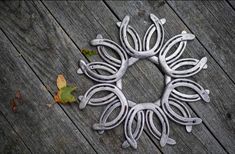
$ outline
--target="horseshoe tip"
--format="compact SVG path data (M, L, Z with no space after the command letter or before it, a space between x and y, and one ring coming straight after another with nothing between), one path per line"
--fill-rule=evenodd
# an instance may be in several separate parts
M121 22L117 22L116 24L119 28L121 26Z
M77 98L81 101L83 97L82 95L81 95Z
M194 118L193 123L196 125L202 123L202 119L198 118Z
M192 126L186 126L186 130L189 134L192 130Z
M122 148L127 148L131 145L126 141L124 141L122 145Z
M171 145L175 145L176 143L177 142L173 139L169 138L167 140L167 144Z
M95 130L103 130L103 125L99 124L100 123L97 123L93 124L92 128Z
M160 19L161 24L165 24L166 23L166 19L165 18L161 18L163 19Z
M104 130L101 130L97 132L100 134L101 136L104 132Z
M80 103L79 106L80 111L81 110L85 108L86 105L84 103Z
M151 13L150 15L150 19L154 20L158 19L155 15Z
M130 16L128 15L126 15L123 20L123 21L128 22L130 20Z
M98 39L102 39L103 38L101 34L99 34L95 37Z
M134 140L128 139L127 140L128 142L131 146L132 147L135 149L137 149L137 144L136 140L132 139Z
M90 44L94 46L97 45L97 39L94 39L90 41Z
M183 36L183 40L191 40L195 39L195 35L190 33L185 33Z
M77 71L78 74L83 74L83 72L81 68L80 67Z

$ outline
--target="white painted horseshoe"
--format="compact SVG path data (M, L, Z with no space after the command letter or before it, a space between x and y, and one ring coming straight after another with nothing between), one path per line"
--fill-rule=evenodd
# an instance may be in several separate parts
M103 128L99 126L105 126L109 125L110 126L106 128L106 130L108 129L112 129L116 127L118 125L124 120L126 115L128 114L126 112L125 116L120 117L122 118L116 118L111 121L112 122L107 122L107 120L111 113L117 108L121 106L122 109L122 105L119 100L114 100L112 103L108 104L104 111L103 112L100 118L99 123L93 125L93 128L97 130L97 125L99 128L98 130L99 134L103 134L105 129L100 129ZM128 108L125 108L125 110L128 110ZM108 124L111 123L113 124Z
M161 21L154 15L152 14L150 14L150 17L152 21L153 21L155 26L156 26L157 36L156 42L152 49L140 52L132 48L129 42L128 41L127 36L127 32L129 20L129 16L126 16L123 20L120 27L120 39L122 44L124 48L127 52L129 54L133 57L138 58L143 58L150 57L156 54L160 49L163 43L164 37L164 32Z
M185 105L178 100L173 98L169 98L169 105L171 105L175 107L180 111L183 116L183 117L187 118L191 118L191 115L189 111ZM169 116L169 118L170 118L175 122L181 124L178 122L185 121L180 118L179 118L179 120L177 120L178 117L180 117L180 115L176 117L177 118L173 117ZM187 132L191 132L192 130L192 125L188 124L187 126L186 124L186 130Z
M199 118L187 118L180 116L174 112L171 108L169 104L169 99L172 92L176 87L187 87L192 89L199 94L202 99L206 102L208 102L210 101L208 93L199 85L191 80L187 79L174 79L176 80L172 80L166 87L161 100L161 105L163 110L167 116L175 120L176 120L177 123L184 125L195 125L201 123L201 119Z
M178 46L176 50L170 55L167 57L166 58L166 63L169 64L170 64L176 60L181 56L185 49L187 44L187 41L181 41ZM159 65L159 60L157 56L153 56L149 58L150 60L151 61L156 64ZM145 45L146 49L149 49L149 41L145 43L147 44ZM148 36L147 39L150 39L152 35L151 33L149 34L145 34ZM182 31L182 34L186 34L186 31ZM155 29L153 28L151 29L154 29L150 31L152 31Z
M92 62L87 65L92 70L103 70L108 72L112 74L113 74L118 71L117 70L116 68L103 62ZM118 97L112 93L109 94L103 97L97 98L91 98L89 102L89 105L95 106L99 105L98 106L102 104L104 105L112 101ZM122 83L121 79L116 82L116 86L121 89L122 89ZM80 69L78 69L77 73L79 74L83 74L82 70ZM79 100L81 100L83 96L79 96Z
M174 97L180 100L188 102L193 102L197 101L201 99L199 95L197 94L185 94L181 92L177 91L179 90L174 89L171 94ZM194 66L198 64L199 60L192 58L183 58L185 59L180 59L172 63L170 66L171 69L175 70L183 66ZM166 85L171 81L171 77L166 75L165 76L165 85ZM203 67L203 69L206 69L207 68L207 64L206 63ZM206 91L209 95L209 90L207 90ZM201 86L199 85L198 85L199 87ZM202 86L201 89L203 89Z
M107 39L95 39L91 41L91 44L95 46L103 46L108 47L112 49L117 52L117 53L120 57L121 61L121 65L119 69L115 74L109 75L101 75L91 70L89 66L82 60L80 60L80 66L83 72L89 77L94 80L98 82L110 83L118 81L124 74L127 68L128 64L128 58L126 53L125 52L119 45L112 41ZM110 65L108 64L106 63L106 65Z
M147 127L150 132L156 139L160 140L162 134L161 133L155 126L153 120L153 111L149 110L146 111L146 117L145 115L146 119L146 123ZM174 139L168 138L167 140L167 144L172 145L176 144L176 141Z
M129 112L125 122L124 129L125 135L127 140L132 147L136 149L137 147L137 143L135 138L132 132L132 126L133 120L136 114L140 111L146 110L150 110L154 112L156 114L160 121L162 126L162 131L160 141L160 145L163 146L167 143L168 138L169 134L169 124L167 119L164 113L159 106L156 105L152 103L146 103L142 104L138 104L131 108L131 109Z
M95 106L105 105L111 102L116 98L118 98L119 99L121 103L127 104L127 101L125 97L119 88L114 85L106 83L102 83L104 84L97 84L93 86L89 89L87 91L84 95L85 96L79 96L80 102L79 108L82 109L84 109L87 104ZM112 93L108 95L101 98L93 98L93 102L91 102L92 98L92 96L96 94L97 92L101 92L102 91L108 91ZM114 94L115 96L115 97L113 96Z
M166 55L172 46L179 42L187 40L191 40L195 38L196 37L192 34L184 33L175 36L166 42L162 49L161 50L159 54L159 60L160 66L161 66L163 71L168 75L175 78L186 77L188 77L193 75L197 73L203 68L207 61L207 58L205 57L202 58L196 65L189 69L185 70L174 70L170 68L166 62Z
M125 97L119 88L111 84L107 84L103 83L105 84L98 84L90 88L81 99L81 101L79 105L80 110L81 109L85 108L86 104L88 104L92 96L96 94L97 92L104 91L109 91L113 93L117 96L118 100L120 103L121 108L119 113L114 120L110 121L111 122L101 123L97 123L93 125L93 129L98 130L106 130L111 129L115 127L121 123L125 118L128 112L128 103ZM104 105L104 103L100 103L99 105ZM107 103L110 103L114 101L111 101ZM106 102L105 104L107 104Z

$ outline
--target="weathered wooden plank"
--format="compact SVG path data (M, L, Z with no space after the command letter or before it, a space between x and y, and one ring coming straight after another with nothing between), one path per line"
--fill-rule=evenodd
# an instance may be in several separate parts
M93 34L94 29L98 32L105 36L110 37L114 40L118 40L118 30L115 26L115 22L118 21L110 12L106 6L102 3L95 3L88 1L83 2L61 3L56 4L49 2L45 2L46 6L50 9L51 12L56 18L61 25L71 37L78 46L83 47L89 47L86 41L85 43L80 41L82 36L92 34L93 38L90 36L85 39L90 40L94 38L97 33ZM133 99L137 102L141 102L152 101L160 96L163 87L163 83L158 81L163 81L163 76L159 72L159 70L148 62L143 61L130 68L127 74L124 79L124 90L126 94L129 99ZM216 153L222 153L224 152L222 148L219 144L205 127L204 125L200 125L195 128L193 134L195 135L187 134L184 129L172 127L174 137L177 136L176 139L178 143L174 148L169 146L162 149L165 152L177 152L179 153L183 151L190 152L197 152L206 153L209 151ZM83 20L76 14L81 14L84 13L89 19L89 21ZM86 27L81 31L78 27L82 26ZM141 25L138 30L143 29L143 25ZM91 59L96 60L96 57L91 57ZM63 7L67 11L61 11ZM122 3L119 7L123 7ZM129 84L131 83L139 83L137 84ZM139 25L135 25L134 24L135 28ZM198 146L192 146L193 144ZM180 134L179 136L176 134Z
M23 59L21 55L16 50L2 32L0 30L0 45L1 47L0 52L1 54L0 59L1 63L0 68L0 72L1 76L0 81L1 84L0 89L0 101L1 99L0 110L15 130L20 136L32 153L42 153L46 152L55 153L76 153L78 148L82 152L95 153L93 149L67 116L59 105L55 105L50 108L46 105L54 102L53 98L37 77ZM18 90L20 91L22 98L20 102L17 102L16 111L13 113L10 102L15 96ZM3 9L1 4L1 13Z
M7 121L2 114L1 112L0 115L0 153L31 153L24 143L23 143L21 139L12 128L8 122Z
M203 120L207 127L219 141L226 149L228 151L232 153L234 150L235 141L234 140L234 117L233 115L235 107L233 101L235 98L234 94L235 92L235 88L233 82L225 75L223 71L218 65L215 61L208 53L200 44L197 40L193 40L195 41L189 43L184 55L188 57L200 58L205 55L208 59L208 70L200 72L197 76L193 77L193 79L206 88L210 89L211 102L207 104L201 103L191 103L190 105L193 109ZM161 18L164 17L167 19L167 23L164 26L166 30L166 37L172 36L179 33L183 30L189 31L185 25L181 21L171 9L170 7L163 2L144 1L136 2L127 2L107 1L109 6L115 13L119 18L123 18L127 14L131 15L131 23L138 31L143 32L141 26L145 24L149 14L153 13ZM194 142L192 139L189 146L191 147L195 146ZM217 145L213 148L217 149ZM197 32L195 35L197 36Z
M235 9L235 1L233 0L228 0L227 2L230 4L233 9Z
M76 73L78 60L81 59L85 60L77 47L72 42L60 26L54 19L43 5L41 2L21 2L17 5L12 3L1 3L0 16L0 25L13 43L33 69L37 75L46 86L50 87L50 90L53 94L56 90L55 78L59 73L63 73L67 80L72 83L76 83L78 87L78 94L82 94L93 84L86 77L79 77ZM91 128L94 123L98 118L101 113L101 108L91 108L89 107L83 111L78 110L77 104L62 106L67 115L70 117L78 128L98 153L131 153L136 151L129 149L122 152L121 145L124 139L123 136L123 128L119 127L113 131L109 131L101 136ZM85 32L86 27L85 22L89 21L84 15L83 13L78 14L76 8L75 11L69 13L74 13L81 18L79 27L76 27L80 30L78 34L81 38L78 40L87 44L90 39L95 37L95 29L88 33ZM146 135L140 140L139 152L144 152L148 150L152 152L160 153L159 151ZM61 131L65 131L69 134L71 132L66 129L62 129ZM78 148L70 147L75 150L83 152ZM65 8L67 3L63 3ZM89 35L89 39L85 38ZM38 121L38 125L42 125ZM71 20L72 23L75 20ZM94 25L90 25L91 28Z
M170 6L172 7L177 14L190 29L193 33L197 34L198 39L208 51L216 61L235 83L235 72L234 74L235 68L234 69L235 62L235 54L234 50L235 40L235 11L229 5L226 1L199 1L201 2L192 1L182 2L178 1L169 1Z

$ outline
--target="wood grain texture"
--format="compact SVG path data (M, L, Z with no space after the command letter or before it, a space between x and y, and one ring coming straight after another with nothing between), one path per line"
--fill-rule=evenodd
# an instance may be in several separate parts
M203 45L208 51L215 60L229 76L235 83L235 67L234 69L235 61L235 54L234 50L235 42L235 11L229 5L226 1L199 1L201 2L191 1L186 2L180 1L169 1L170 6L175 10L177 14L190 29L193 33L197 34L197 38Z
M76 75L76 70L78 69L77 62L81 59L85 60L79 50L73 43L60 26L54 19L43 5L41 2L21 2L17 3L1 3L0 25L13 43L40 79L48 88L51 93L55 93L57 89L55 82L56 76L62 72L69 83L75 83L78 87L77 95L86 93L85 92L93 83L85 77ZM67 115L72 119L77 128L73 130L78 132L77 127L98 153L137 153L132 149L128 149L122 152L121 145L124 139L123 134L123 129L121 126L113 131L109 131L101 136L90 127L97 121L102 109L100 108L88 108L83 111L78 110L77 104L71 104L73 105L62 106ZM161 153L145 134L140 141L138 152L142 153L148 149L152 152ZM89 40L85 38L88 36L94 38L96 30L94 28L89 34L82 30L88 25L81 24L79 28L82 33L78 33L77 35L85 37L80 39L80 41L88 44ZM82 14L75 14L79 16L85 21L90 21ZM83 151L78 148L71 147L71 150L77 150L82 153ZM70 134L69 130L65 128L61 128L60 131L65 131ZM41 123L38 121L38 125L43 126L44 118ZM44 100L39 101L35 100L35 103L39 103ZM39 98L46 94L41 93ZM49 109L44 112L52 112ZM55 104L56 109L60 107ZM51 125L47 124L51 127L56 127ZM48 142L44 142L40 144L45 144ZM44 108L40 109L43 112ZM83 144L80 145L86 148ZM30 127L34 127L31 124ZM39 132L38 135L42 135ZM75 144L76 146L79 142Z
M232 81L225 75L223 71L214 60L196 39L188 44L187 48L184 54L187 57L202 58L202 56L206 56L208 59L208 69L201 72L192 78L204 87L210 89L211 102L207 104L201 103L190 103L189 105L191 106L198 116L202 118L207 127L213 134L226 150L232 153L234 150L234 137L234 116L233 116L235 108L234 101L235 97L234 95L235 91L235 87ZM165 2L142 1L138 2L127 2L107 1L108 5L118 17L122 19L126 14L131 15L131 24L141 32L141 24L144 25L149 14L153 13L159 17L162 18L162 17L166 18L167 22L164 26L166 30L166 37L172 36L179 33L183 30L190 32L187 28L171 9ZM144 16L140 19L140 12L144 12ZM190 147L193 147L195 145L193 139Z
M86 35L92 34L93 38L88 36L86 39L91 40L96 36L97 32L103 35L111 38L116 41L118 36L118 30L115 24L118 20L103 3L94 3L89 1L85 1L81 2L61 3L55 4L51 2L45 2L45 4L61 25L69 35L79 47L90 47L89 44L81 42L80 39ZM127 98L131 99L135 98L135 101L140 102L152 101L160 96L163 87L163 83L158 81L163 81L163 76L159 74L159 70L148 62L142 61L129 69L126 76L124 78L124 90L126 93ZM183 151L190 152L195 152L199 151L202 153L206 153L209 151L216 153L224 153L223 149L216 140L210 133L204 125L195 127L193 134L187 134L183 128L172 127L172 133L177 141L178 142L177 146L172 147L168 146L161 149L164 152L174 152L179 153ZM84 20L76 14L84 14L90 20L88 21ZM136 23L135 28L138 27L139 31L143 32L143 24L139 26ZM78 27L85 25L84 34ZM92 29L97 29L95 34L92 33L91 34ZM91 57L92 61L98 59L97 57ZM120 4L120 8L126 5L124 4ZM158 145L158 140L154 142ZM198 146L192 146L192 144L196 144ZM131 85L129 83L137 83ZM63 7L66 11L62 10ZM129 5L127 8L131 8ZM176 134L180 134L179 136ZM130 88L128 87L133 86ZM175 126L174 124L171 125Z
M229 0L227 1L231 6L235 11L235 1L233 0Z
M24 153L26 154L31 153L27 147L26 146L21 139L12 128L8 122L5 118L1 112L0 115L0 152L3 153Z
M0 59L1 63L0 68L0 72L1 76L0 81L1 85L0 90L1 95L0 96L1 103L0 104L0 110L12 126L17 133L22 139L32 153L42 153L46 152L53 153L76 153L77 149L85 153L87 152L94 153L93 149L74 125L61 108L60 106L54 105L50 108L46 105L55 102L47 90L25 62L20 54L15 49L7 39L4 34L0 30L0 44L1 48L0 50L1 54ZM16 102L16 112L13 113L10 102L15 96L18 90L20 91L22 98L21 102Z

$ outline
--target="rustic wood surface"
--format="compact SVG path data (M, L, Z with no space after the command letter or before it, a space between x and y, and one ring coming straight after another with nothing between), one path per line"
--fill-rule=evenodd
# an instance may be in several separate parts
M0 153L184 153L234 153L235 149L235 56L234 50L235 44L235 13L233 1L206 1L202 2L192 1L82 1L38 1L34 2L28 1L20 1L8 2L0 2L0 63ZM81 48L96 49L90 46L89 41L95 38L98 33L119 43L119 32L115 22L122 20L125 15L130 15L130 23L142 36L151 23L149 17L150 12L161 18L165 17L167 21L164 26L166 35L166 40L184 30L196 34L196 39L188 44L184 54L185 57L201 58L205 55L208 59L208 69L191 78L210 91L211 103L196 102L188 104L191 114L202 118L203 123L194 127L191 133L186 133L185 128L170 121L170 136L176 140L177 144L173 146L160 147L159 142L151 136L146 128L138 141L138 150L120 148L124 138L122 125L101 135L90 128L98 119L103 109L102 107L88 107L82 111L78 109L78 103L67 105L54 104L53 96L57 90L56 83L57 74L63 74L69 83L75 83L78 88L76 95L83 94L94 83L84 76L79 76L76 72L79 60L91 61L100 60L100 56L87 57L81 53ZM160 97L164 86L162 73L157 67L148 61L143 60L130 67L123 79L123 91L127 98L139 103L153 101ZM22 102L17 104L16 112L13 112L10 103L19 89L22 96Z

